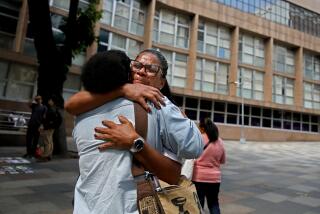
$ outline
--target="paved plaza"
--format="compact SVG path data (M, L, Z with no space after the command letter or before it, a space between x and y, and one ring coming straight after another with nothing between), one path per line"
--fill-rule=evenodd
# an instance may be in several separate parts
M225 142L225 146L227 151L227 163L223 168L223 174L221 192L221 208L223 214L238 214L242 213L271 214L311 214L320 213L320 142L281 142L277 143L247 142L245 145L238 142Z
M239 214L246 213L265 214L320 214L320 142L284 142L274 143L248 142L244 144L234 141L226 141L225 145L227 153L227 163L223 168L223 179L220 197L221 210L223 214ZM39 163L20 158L26 149L22 147L0 147L0 214L37 214L59 214L72 213L72 200L74 184L78 175L78 160L74 158L54 158L51 162ZM67 146L72 149L71 145Z

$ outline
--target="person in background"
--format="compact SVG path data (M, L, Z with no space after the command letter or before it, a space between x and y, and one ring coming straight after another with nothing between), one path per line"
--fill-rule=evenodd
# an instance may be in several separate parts
M43 141L44 149L43 153L40 155L42 156L38 158L38 161L50 161L52 157L53 149L53 134L55 129L59 128L62 122L62 117L58 109L55 104L54 99L54 97L48 100L48 108L41 127L40 130L41 137Z
M42 97L40 96L36 96L31 104L31 108L32 110L30 119L28 123L28 126L26 136L26 147L27 153L22 157L27 158L33 158L35 155L36 149L37 147L40 134L39 129L47 110L46 106L42 104Z
M208 208L211 214L220 214L219 199L218 199L220 187L221 179L221 174L220 165L225 163L226 159L226 155L222 140L219 136L219 132L218 128L209 118L205 118L200 120L199 127L202 134L203 140L205 144L204 150L201 156L195 161L194 165L192 181L194 182L202 208L204 207L204 202L206 197Z

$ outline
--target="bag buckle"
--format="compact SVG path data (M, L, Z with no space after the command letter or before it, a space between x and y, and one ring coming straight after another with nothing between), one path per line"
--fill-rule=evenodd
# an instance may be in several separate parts
M152 182L154 186L156 192L158 192L162 191L162 189L158 179L155 175L154 177L154 174L148 171L145 171L145 180L148 180Z

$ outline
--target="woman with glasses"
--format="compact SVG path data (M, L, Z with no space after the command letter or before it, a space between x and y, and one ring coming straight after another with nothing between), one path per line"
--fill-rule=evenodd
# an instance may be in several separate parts
M184 158L191 158L198 157L202 152L203 144L200 133L194 122L183 116L179 108L170 101L171 97L169 86L166 81L166 77L168 66L167 62L163 55L158 51L153 49L146 49L138 54L135 60L131 60L130 64L132 72L130 77L133 84L127 84L111 93L100 95L92 94L85 91L78 92L67 101L65 107L68 112L76 115L99 106L110 100L123 96L139 103L151 114L159 114L158 121L150 121L148 118L148 127L156 124L163 127L162 131L152 138L158 143L148 142L154 150L151 152L157 152L171 160L171 164L164 165L162 160L151 159L145 160L145 168L160 178L172 184L177 183L180 177L181 161ZM129 135L137 134L129 121L119 121L123 124L118 125L114 124L105 128L100 127L96 129L96 138L101 140L112 141L112 149L121 149L121 144L130 141ZM159 109L157 113L154 108L150 108L145 99L149 100ZM106 143L99 147L101 150L110 148L110 143ZM166 96L165 98L160 91ZM164 105L160 108L160 104Z
M163 96L165 96L172 102L174 102L166 77L168 66L167 62L163 55L158 51L154 49L146 49L139 53L135 60L131 60L131 66L132 74L129 78L133 84L126 84L111 93L106 93L102 95L94 94L84 91L78 92L67 100L64 107L66 111L73 115L77 115L92 109L118 97L125 97L140 104L145 110L150 111L150 108L145 100L151 101L158 109L165 104L163 101Z

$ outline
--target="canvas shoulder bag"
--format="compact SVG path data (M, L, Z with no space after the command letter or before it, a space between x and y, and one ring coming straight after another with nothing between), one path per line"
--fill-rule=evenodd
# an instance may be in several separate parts
M150 173L145 171L143 167L134 159L133 162L132 173L135 178L137 185L137 205L140 214L176 214L180 213L183 214L199 214L203 213L196 191L194 184L184 176L181 177L178 185L170 185L160 180L155 176ZM138 134L145 139L147 135L147 113L140 105L135 103L134 105L135 113L135 126Z

